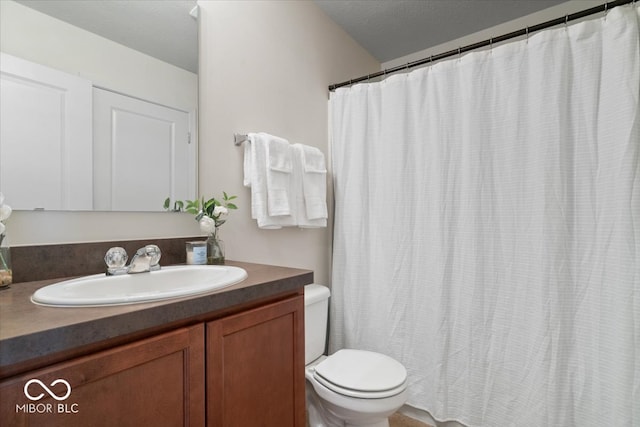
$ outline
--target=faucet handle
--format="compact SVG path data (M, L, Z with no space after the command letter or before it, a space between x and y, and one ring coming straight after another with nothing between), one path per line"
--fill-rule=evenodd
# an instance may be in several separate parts
M111 247L107 252L104 258L105 263L108 265L107 274L115 274L124 270L126 263L128 259L128 256L124 248L120 247Z
M150 267L153 267L158 265L161 257L161 252L160 248L156 245L149 244L151 245L147 245L143 248L141 248L146 254L149 258L149 263Z

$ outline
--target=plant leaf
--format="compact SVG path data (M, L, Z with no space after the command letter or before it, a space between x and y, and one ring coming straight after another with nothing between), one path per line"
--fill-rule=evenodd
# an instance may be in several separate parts
M216 201L214 198L210 198L203 206L203 210L209 215L207 216L213 216L213 211L215 207L216 203Z
M199 200L195 199L197 200L189 201L188 199L187 202L186 208L189 212L192 210L199 211Z
M163 205L165 210L168 210L170 206L170 197L169 197L167 198L166 198Z

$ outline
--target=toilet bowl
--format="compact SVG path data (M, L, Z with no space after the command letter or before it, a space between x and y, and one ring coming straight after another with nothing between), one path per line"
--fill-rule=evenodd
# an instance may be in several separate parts
M323 356L326 336L329 289L323 286L314 284L305 286L305 369L308 417L309 427L348 427L355 426L378 427L388 427L388 417L395 412L407 401L407 371L399 362L388 356L370 351L350 349L342 349L331 355Z

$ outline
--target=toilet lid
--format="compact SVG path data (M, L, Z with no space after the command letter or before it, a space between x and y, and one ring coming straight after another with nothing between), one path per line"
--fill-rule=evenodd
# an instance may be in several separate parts
M314 376L324 385L339 393L359 397L363 394L374 394L378 397L387 397L398 393L405 388L407 374L404 366L397 361L383 354L361 350L343 349L328 357L316 366Z

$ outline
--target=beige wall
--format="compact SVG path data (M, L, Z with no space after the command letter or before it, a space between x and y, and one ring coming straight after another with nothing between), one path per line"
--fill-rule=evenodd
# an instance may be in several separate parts
M266 132L286 138L290 141L316 146L328 156L328 84L379 69L380 64L351 39L310 1L201 1L200 6L201 31L200 50L200 192L206 196L220 194L223 190L239 196L239 209L221 231L229 258L315 270L315 282L330 284L331 229L310 229L286 228L278 230L260 230L250 216L250 190L242 186L243 162L243 149L233 145L233 133Z

